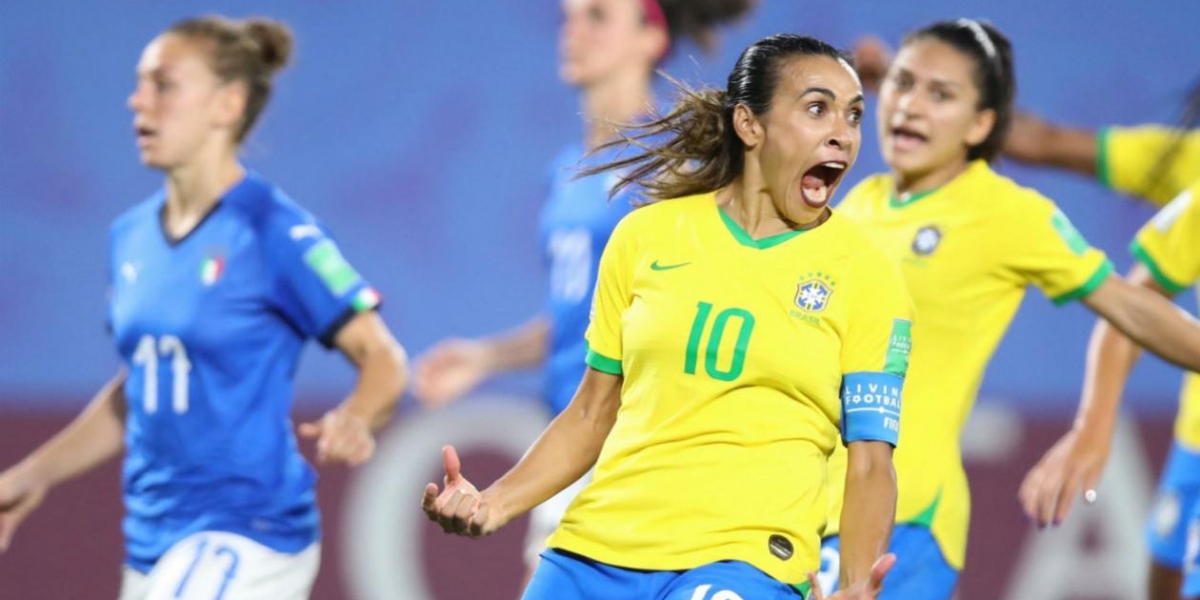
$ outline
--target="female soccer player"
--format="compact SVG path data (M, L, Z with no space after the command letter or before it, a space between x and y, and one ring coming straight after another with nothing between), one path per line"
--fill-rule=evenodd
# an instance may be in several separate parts
M1060 523L1066 518L1076 495L1082 492L1095 499L1094 491L1108 458L1124 386L1140 353L1139 347L1101 320L1093 330L1078 417L1074 425L1027 475L1019 492L1026 514L1043 526ZM1148 596L1153 600L1176 600L1181 597L1200 597L1200 570L1196 570L1199 547L1188 539L1200 531L1200 389L1197 374L1187 374L1175 426L1175 439L1160 481L1156 511L1147 523L1147 536L1152 555ZM1169 299L1200 280L1200 179L1167 206L1140 231L1130 248L1138 261L1126 278L1131 284L1148 288Z
M586 370L584 337L600 256L617 222L630 211L633 193L608 200L612 177L575 178L580 166L597 165L617 157L618 149L602 149L585 158L584 154L615 138L614 123L645 122L656 104L652 88L653 71L673 45L687 37L708 45L714 26L743 14L751 5L751 0L568 0L563 3L561 79L580 90L585 139L565 147L551 165L549 196L541 214L541 244L551 270L545 311L511 332L475 340L453 339L439 343L417 361L414 392L426 406L437 407L465 395L486 378L500 373L542 365L545 373L544 399L549 417L559 414L569 402ZM537 508L532 514L525 557L531 575L548 536L553 532L570 502L586 482L587 477Z
M405 355L376 312L379 296L346 261L324 228L279 189L239 163L237 150L267 103L274 75L288 60L293 39L285 24L259 19L235 21L215 16L182 20L146 46L137 69L137 85L129 100L141 161L166 175L165 188L117 218L111 229L109 326L125 365L69 427L0 476L0 547L7 547L15 529L54 486L91 469L126 449L123 476L127 553L121 600L306 598L317 573L320 549L313 471L299 453L289 420L293 375L304 341L310 337L341 350L360 372L356 388L344 402L317 422L300 425L301 436L317 439L318 460L359 465L374 453L372 430L387 421L405 381Z
M1041 288L1057 305L1077 299L1172 362L1200 367L1200 326L1179 313L1168 302L1111 275L1112 267L1103 254L1089 245L1051 201L993 172L988 163L1000 150L1010 120L1015 87L1011 48L1007 39L990 25L966 19L936 23L908 34L882 82L878 115L882 151L892 173L867 179L849 193L840 207L843 214L860 221L901 267L920 316L922 335L908 380L904 430L896 457L899 492L891 551L901 556L884 598L950 599L964 562L969 518L969 492L958 443L962 426L973 403L987 363L1012 318L1029 283ZM832 584L841 543L835 522L823 549ZM844 456L835 453L830 478L836 484L845 466ZM837 514L841 504L834 502L830 514Z
M660 201L631 213L617 226L601 260L592 321L587 333L587 370L573 399L514 469L480 493L462 476L453 448L445 449L446 487L427 486L423 509L449 533L485 536L565 488L595 464L595 477L569 507L524 596L528 600L660 598L695 600L793 597L812 586L827 505L825 464L841 433L850 449L845 524L847 590L837 598L874 598L894 557L880 557L891 529L895 483L890 457L899 426L900 393L910 345L911 306L898 272L858 226L826 206L858 152L863 99L854 71L835 49L813 38L781 34L758 41L743 52L722 91L690 93L665 117L641 127L640 139L664 139L663 145L592 170L629 169L622 183L640 185Z
M1030 164L1049 166L1095 177L1105 186L1129 195L1145 199L1160 206L1164 205L1200 176L1200 131L1194 130L1200 123L1200 80L1188 94L1179 122L1174 125L1111 126L1093 130L1048 122L1031 113L1019 111L1014 113L1010 133L1004 140L1002 152L1005 156ZM877 92L893 56L883 41L868 35L855 46L855 65L865 88Z
M1029 117L1014 130L1005 151L1019 159L1099 175L1102 182L1117 190L1159 204L1181 193L1185 194L1138 234L1133 250L1138 262L1126 277L1129 282L1171 297L1184 289L1180 282L1189 283L1198 246L1192 197L1197 190L1185 191L1184 181L1200 182L1200 132L1192 130L1200 116L1200 85L1189 96L1182 118L1174 130L1158 126L1108 128L1093 132L1060 126ZM1077 492L1093 492L1107 462L1123 387L1140 350L1101 320L1095 327L1089 349L1089 358L1078 416L1073 426L1028 474L1019 493L1029 517L1043 526L1064 521ZM1187 374L1182 392L1173 445L1159 483L1156 509L1145 529L1151 552L1149 596L1152 600L1178 600L1183 582L1189 524L1200 518L1200 395L1200 381L1195 374ZM1190 585L1192 595L1200 593L1200 579Z

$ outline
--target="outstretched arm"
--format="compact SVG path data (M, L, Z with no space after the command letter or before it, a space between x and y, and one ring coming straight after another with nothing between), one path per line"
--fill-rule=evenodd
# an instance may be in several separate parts
M80 415L62 431L38 448L19 463L0 474L0 551L6 550L16 529L28 514L38 506L47 492L56 485L86 472L116 456L122 450L125 427L126 401L123 388L127 373L122 369L96 395Z
M457 457L451 448L445 462L446 472L443 489L432 483L427 486L423 500L423 507L430 519L438 522L446 532L475 537L485 536L561 491L577 480L593 466L608 435L615 423L623 378L588 368L572 402L548 427L517 465L481 493L460 474Z
M1089 490L1094 491L1106 464L1115 430L1120 403L1128 377L1141 353L1141 348L1105 320L1100 318L1095 325L1089 344L1082 396L1073 427L1052 447L1026 476L1020 488L1019 496L1027 517L1042 526L1061 523L1068 515L1076 494ZM1172 295L1157 283L1147 268L1138 263L1126 278L1129 283L1155 292L1166 299Z

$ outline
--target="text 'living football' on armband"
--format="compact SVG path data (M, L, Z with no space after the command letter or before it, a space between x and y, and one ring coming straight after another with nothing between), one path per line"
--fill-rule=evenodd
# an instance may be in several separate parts
M842 436L846 444L857 441L883 441L895 446L898 440L899 432L903 378L896 374L884 372L860 372L847 374L843 378L841 394L842 414Z

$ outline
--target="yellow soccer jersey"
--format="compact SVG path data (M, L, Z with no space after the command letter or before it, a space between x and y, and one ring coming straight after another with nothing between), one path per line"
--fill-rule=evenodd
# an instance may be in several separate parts
M819 547L827 506L826 466L844 421L850 438L896 440L901 388L910 345L911 303L898 270L856 224L837 214L817 228L754 241L718 206L712 193L650 204L631 213L617 227L603 254L589 331L589 366L624 377L621 408L595 467L594 480L571 505L548 545L621 567L650 570L683 570L722 560L743 560L786 584L800 584L819 567ZM881 437L853 433L866 425Z
M1164 289L1177 294L1200 280L1200 197L1200 179L1159 212L1139 233L1131 245L1131 251L1140 263L1146 266ZM1180 400L1180 408L1175 425L1175 436L1184 445L1193 451L1200 452L1200 376L1189 372L1185 377Z
M907 198L903 204L895 199L892 177L878 174L854 187L839 207L841 214L858 221L900 266L915 304L921 328L920 342L914 350L905 389L904 424L895 457L898 482L897 522L929 525L949 564L960 570L964 564L969 518L969 491L959 449L960 431L974 403L986 366L1031 283L1060 305L1092 292L1113 270L1103 253L1092 248L1050 200L992 171L985 161L976 161L959 177L939 189ZM841 490L832 491L829 536L837 532ZM831 482L844 479L845 455L839 451L831 463Z
M1105 185L1123 193L1147 199L1161 206L1167 203L1194 181L1200 178L1200 130L1183 131L1160 126L1141 126L1137 127L1114 127L1101 130L1098 137L1097 160L1098 176Z

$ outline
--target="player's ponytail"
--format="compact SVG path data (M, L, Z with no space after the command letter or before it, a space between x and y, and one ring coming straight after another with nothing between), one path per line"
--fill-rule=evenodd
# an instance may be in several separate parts
M671 78L681 93L678 102L667 114L645 124L625 126L622 139L603 145L601 149L628 143L640 150L632 156L584 170L581 177L607 171L618 171L620 182L610 191L614 195L629 185L638 185L653 199L666 199L714 191L730 184L743 172L745 147L732 125L735 106L744 105L757 116L767 112L786 59L804 56L825 56L847 61L843 54L825 42L806 36L782 34L761 39L743 51L729 77L726 90L693 90Z
M240 143L250 131L266 105L272 89L272 77L289 62L295 40L289 28L281 22L263 18L252 18L236 21L217 15L186 19L172 26L167 32L207 43L210 69L224 82L240 81L247 86L246 108L236 134L236 141Z

